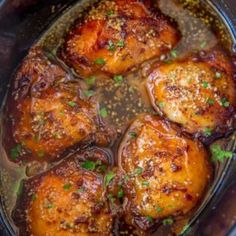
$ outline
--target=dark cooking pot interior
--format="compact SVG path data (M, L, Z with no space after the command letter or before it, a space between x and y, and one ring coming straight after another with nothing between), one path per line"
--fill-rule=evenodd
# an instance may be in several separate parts
M5 95L11 74L21 60L27 53L28 50L35 41L50 24L69 6L76 2L75 0L22 0L11 0L7 1L0 1L0 61L1 65L0 70L1 85L0 92L0 101L2 102ZM236 168L236 161L233 159L226 161L218 167L217 174L211 188L208 193L204 201L197 211L190 223L191 228L197 229L199 223L207 218L209 210L216 205L228 184L235 178ZM234 0L222 1L213 0L210 4L222 17L225 23L226 23L234 41L236 42L236 3ZM0 222L0 235L7 236L11 236L15 234L13 228L8 224L6 216L4 214L4 209L2 206L0 213L1 213ZM230 140L228 148L235 151L235 143ZM196 233L193 235L201 235L201 233ZM187 231L182 233L187 233Z

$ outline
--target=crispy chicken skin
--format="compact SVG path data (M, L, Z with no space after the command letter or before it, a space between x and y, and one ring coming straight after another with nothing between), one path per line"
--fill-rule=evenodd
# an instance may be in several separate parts
M97 236L104 235L111 235L111 230L113 222L113 218L109 209L104 186L104 175L101 166L107 164L107 155L102 149L94 148L83 152L74 154L69 160L63 161L60 165L55 167L51 170L41 175L25 181L22 193L13 212L13 218L20 231L20 236L43 236L47 235L54 236L83 236L92 235ZM87 162L90 157L90 163L96 163L94 170Z
M234 70L230 60L221 50L214 50L201 56L193 56L184 60L174 62L171 64L158 66L150 75L147 81L147 86L153 106L156 110L161 111L172 121L181 124L186 131L192 134L196 134L206 136L211 136L211 134L220 133L224 134L232 128L232 118L234 113L236 102L236 88L234 78Z
M201 198L205 190L211 175L211 168L208 161L208 156L206 151L202 145L198 142L182 135L176 126L157 116L143 115L133 122L126 134L120 146L118 156L120 169L125 177L123 188L125 192L124 208L126 220L129 224L135 225L146 230L150 229L155 223L160 224L163 219L170 218L174 220L186 217L187 214L191 212Z
M167 52L177 44L180 38L180 34L175 24L168 18L159 11L151 9L150 2L146 1L131 0L125 1L121 0L107 1L101 1L97 7L93 7L84 21L77 24L69 34L63 51L64 57L68 64L74 67L79 74L87 75L97 71L102 71L111 74L121 74L147 60Z
M73 80L71 76L57 65L48 60L39 49L34 49L28 56L18 71L13 85L8 98L4 122L5 131L4 140L10 157L12 161L18 161L25 160L29 161L36 160L43 161L47 160L51 161L56 159L68 148L86 142L95 142L102 145L108 145L112 134L114 136L112 129L105 126L97 113L98 105L94 98L84 96L81 87L82 86L79 80Z

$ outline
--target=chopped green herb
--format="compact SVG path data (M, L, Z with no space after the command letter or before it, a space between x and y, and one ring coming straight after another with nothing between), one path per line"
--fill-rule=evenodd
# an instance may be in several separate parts
M85 192L85 188L83 187L82 187L78 189L77 188L76 193L80 193Z
M99 171L103 173L105 172L107 167L105 166L107 165L99 165L97 169L97 171Z
M140 175L143 173L143 168L141 167L137 167L134 172L135 174Z
M215 101L213 99L209 98L208 97L207 102L209 105L214 105Z
M108 43L108 50L110 51L114 51L116 49L115 45L112 40L109 40Z
M82 169L83 168L91 171L94 171L96 167L96 163L92 161L87 160L85 161L81 164Z
M153 222L153 218L151 216L147 216L146 218L148 222Z
M222 76L223 75L219 72L216 72L215 74L215 78L220 79Z
M228 98L222 98L220 101L220 105L226 108L230 106L230 104L228 100L226 99Z
M115 198L112 194L108 194L108 198L113 204L115 200Z
M76 106L76 102L72 101L69 101L68 104L69 106L74 107Z
M206 128L204 131L204 135L207 137L211 136L212 134L212 130L210 128Z
M33 202L34 201L37 199L37 195L35 194L33 194L31 198Z
M202 41L200 45L201 50L202 49L206 47L207 43L206 41Z
M174 222L172 218L167 218L162 221L163 225L170 225L174 223L172 222Z
M149 186L149 182L148 181L144 181L143 180L142 185L148 187Z
M163 210L164 209L160 207L156 207L156 211L159 213L161 213Z
M125 178L126 183L130 178L130 176L129 175L125 175L124 180Z
M22 194L24 185L23 186L23 181L20 181L18 185L16 195L19 196Z
M123 76L121 75L115 75L113 78L116 84L116 85L120 85L123 80Z
M131 131L130 133L129 131L129 136L134 139L135 137L136 139L137 135L135 132Z
M233 153L229 151L223 150L222 150L220 145L218 144L213 144L210 148L212 155L212 159L214 162L217 161L223 162L225 158L231 158L233 157Z
M112 172L108 172L105 177L104 182L105 186L108 186L109 184L113 179L116 175L114 175L116 174Z
M54 208L54 204L50 203L47 205L48 210L49 209L50 209Z
M95 64L100 65L105 65L106 62L105 61L103 58L97 58L94 62Z
M204 88L208 88L209 84L208 82L204 81L203 80L203 84L202 82Z
M105 107L104 107L100 109L99 113L101 117L106 118L108 115L108 113Z
M15 147L10 150L10 157L14 160L16 160L20 155L20 151L21 153L22 148L21 144L17 144Z
M109 9L106 13L107 16L111 16L114 15L114 11L111 9Z
M123 198L124 196L124 192L122 188L118 191L117 197L119 198Z
M91 86L95 84L96 78L97 77L91 76L89 77L85 80L86 83Z
M124 41L122 40L121 40L117 42L117 46L120 47L124 47L125 45Z
M83 91L83 92L86 97L90 97L94 95L94 91L92 90L87 90Z
M41 150L37 152L37 156L40 157L44 157L45 155L45 151L43 150Z
M72 184L68 183L69 184L65 184L63 187L64 190L69 190L72 186Z
M177 56L177 51L176 50L172 50L170 53L173 58L176 58Z
M159 102L158 104L160 108L163 108L165 106L164 102Z

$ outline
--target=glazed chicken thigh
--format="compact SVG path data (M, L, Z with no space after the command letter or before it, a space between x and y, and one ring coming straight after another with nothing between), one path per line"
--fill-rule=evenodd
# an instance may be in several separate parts
M147 83L148 91L154 108L158 111L160 111L172 121L181 124L186 131L192 134L196 134L204 136L210 136L216 133L224 133L232 129L232 123L236 101L236 85L233 77L235 72L229 58L221 51L214 50L201 57L191 57L184 60L178 61L168 64L158 66L149 76Z
M55 167L51 170L41 175L25 181L22 193L18 201L15 209L13 215L15 221L20 230L20 235L25 236L43 236L47 235L54 236L91 236L110 235L113 222L113 218L108 207L107 197L105 193L104 182L104 173L107 162L107 155L102 149L94 148L73 155L69 160L63 161L60 165Z
M47 59L41 50L35 49L29 54L18 71L15 80L8 97L4 121L5 133L5 143L8 148L10 159L17 162L23 160L29 161L35 160L44 161L57 159L66 149L75 145L87 142L108 145L112 134L114 138L112 128L106 128L103 122L97 113L99 104L91 97L84 96L81 84L79 80L73 80L71 76L59 66Z
M175 24L169 18L165 16L159 11L154 12L150 10L150 2L146 1L130 0L126 1L120 0L102 1L90 11L83 22L79 22L69 34L68 39L63 50L64 55L64 59L67 63L75 68L79 74L87 75L97 71L102 71L111 74L121 74L149 59L151 59L169 51L179 42L180 34Z
M194 208L201 198L206 188L211 176L211 168L208 159L208 155L202 144L197 141L181 135L180 130L172 124L164 120L157 116L143 115L134 121L128 130L119 148L119 167L125 179L123 187L125 194L124 207L126 222L148 231L155 223L159 224L167 218L174 222L175 219L184 218Z

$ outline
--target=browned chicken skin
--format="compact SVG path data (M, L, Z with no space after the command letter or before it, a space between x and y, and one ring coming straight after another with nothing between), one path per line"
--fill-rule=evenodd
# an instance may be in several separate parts
M144 115L135 120L128 130L120 146L118 156L120 170L123 172L124 180L123 188L125 193L124 208L126 220L129 224L135 225L146 231L156 223L160 223L167 218L172 221L182 218L192 211L201 198L205 190L211 175L211 169L208 160L208 156L206 151L200 143L180 134L179 130L172 124L164 120L157 116Z
M20 230L20 236L43 236L47 235L54 236L90 236L111 235L111 231L113 222L113 218L110 212L108 205L107 197L105 193L106 189L104 186L104 173L107 162L108 156L102 149L94 148L83 152L74 154L69 160L63 161L60 165L55 167L51 170L41 175L25 181L22 194L18 201L12 217Z
M68 148L78 144L95 142L102 145L109 145L111 134L114 135L112 129L104 127L103 123L97 114L98 104L93 97L85 97L81 88L81 83L77 80L72 80L71 76L58 66L47 59L40 50L33 50L25 60L16 75L13 87L7 102L7 110L5 114L5 135L4 135L6 146L9 146L9 155L13 161L20 161L23 159L29 161L35 159L40 161L51 160L55 159ZM9 143L13 136L14 144Z
M74 67L79 74L87 75L97 71L107 72L111 74L121 74L147 60L158 56L171 50L179 41L180 35L175 24L160 12L156 10L156 12L151 11L149 1L127 0L129 1L117 0L112 1L103 1L96 7L91 10L88 15L82 23L78 23L70 33L65 44L64 57L68 64Z
M191 57L184 60L174 62L170 64L162 65L158 66L150 75L147 81L147 86L153 106L157 110L162 112L172 121L181 124L186 131L192 134L197 134L208 136L217 133L225 134L232 127L232 123L236 101L236 85L233 77L235 72L229 58L222 51L214 50L202 56Z

